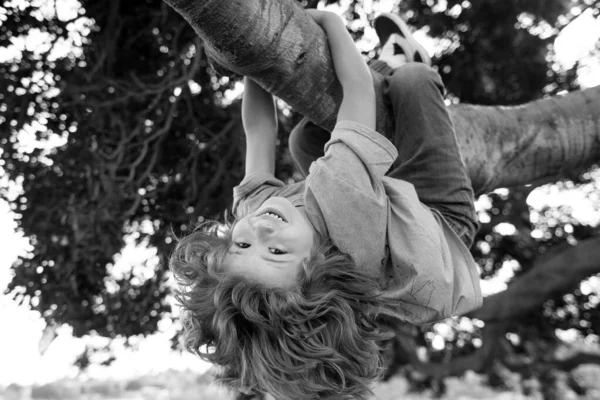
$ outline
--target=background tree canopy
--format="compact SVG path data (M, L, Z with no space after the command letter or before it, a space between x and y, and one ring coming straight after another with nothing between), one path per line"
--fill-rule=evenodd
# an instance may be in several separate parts
M43 315L49 324L69 324L77 337L92 333L111 338L156 333L160 319L170 316L166 262L174 236L184 234L198 221L218 214L231 205L232 188L243 178L244 144L239 105L240 77L208 61L202 42L189 25L165 3L147 0L82 1L70 11L59 0L19 1L2 1L0 12L0 112L0 168L8 184L0 189L0 197L10 202L21 229L33 245L32 253L18 260L8 291ZM516 0L440 1L405 0L394 4L411 25L439 40L440 50L433 58L453 102L493 105L515 105L577 89L577 65L565 70L557 63L552 46L558 33L584 11L600 16L600 1L589 0L520 1ZM573 367L547 357L565 345L555 333L556 328L578 330L583 337L595 337L600 331L599 292L581 289L580 280L600 271L596 265L566 288L541 284L545 300L533 308L511 314L499 322L461 318L446 325L443 348L432 345L440 330L408 328L399 334L390 364L390 375L401 369L416 382L439 385L442 376L462 373L467 367L488 373L493 384L503 368L540 379ZM573 245L598 235L598 227L582 223L565 207L531 210L525 201L533 186L498 191L480 200L482 227L471 250L482 269L482 279L494 278L504 266L515 270L509 289L536 266L568 254L571 260L592 257ZM149 259L145 267L114 275L115 256L123 249L125 235L156 249L161 262ZM370 1L339 1L354 38L360 40L375 15ZM281 138L277 172L282 180L295 179L287 150L287 134L301 117L280 103ZM559 189L577 187L600 209L596 169L557 184ZM418 345L428 349L427 363L415 355ZM440 370L440 360L458 360ZM302 1L303 6L315 7L320 1ZM568 276L568 263L556 268ZM598 361L588 351L583 361ZM37 45L24 39L37 36ZM365 49L365 55L374 56L374 49ZM7 189L16 185L21 191Z

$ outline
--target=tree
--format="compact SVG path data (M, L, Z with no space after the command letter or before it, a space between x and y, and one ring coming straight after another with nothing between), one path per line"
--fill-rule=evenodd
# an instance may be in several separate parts
M324 34L296 3L291 1L260 1L243 3L220 1L164 0L183 16L203 40L207 54L213 61L238 74L250 76L274 94L326 129L332 128L341 99L341 88L335 77ZM544 99L513 107L458 105L451 108L451 114L476 193L484 193L497 188L527 185L568 177L575 177L600 160L600 86L558 98ZM487 298L481 310L473 312L472 316L487 322L505 322L527 314L550 297L574 289L583 279L600 271L596 249L600 248L600 238L594 237L576 246L554 251L537 259L530 271L503 293ZM468 369L482 370L489 360L489 355L482 356L498 343L505 330L490 324L484 332L491 331L478 355L459 358L450 365L433 364L421 370L437 378ZM381 96L381 76L374 75L378 95L378 131L392 130L389 108L385 109ZM410 361L414 368L421 364L416 356L414 341L404 340L402 348L413 355ZM564 259L575 260L569 279L564 279Z
M236 88L237 74L248 74L297 110L330 129L341 92L333 74L323 34L293 1L169 0L169 4L190 21L196 32L166 5L155 2L85 0L78 11L65 16L35 4L20 5L6 2L1 6L6 19L0 27L0 48L15 48L15 40L37 29L48 34L48 46L24 50L0 64L0 166L9 180L23 185L22 193L0 192L18 215L20 229L32 240L33 252L13 265L14 277L8 290L43 314L50 325L69 323L78 337L91 332L111 338L156 332L160 319L169 317L164 259L172 246L171 228L179 235L200 218L213 215L230 205L231 188L241 179L243 144L239 121L239 104L227 95ZM399 330L389 371L401 369L413 379L437 380L472 369L498 376L498 365L541 380L584 361L595 361L594 354L572 349L573 358L551 359L564 345L554 332L557 327L578 329L584 336L600 332L597 293L578 289L581 280L600 271L591 261L597 248L598 228L581 224L567 209L530 210L524 199L537 184L568 178L562 186L577 185L591 196L599 190L595 171L586 170L600 159L599 88L576 92L576 67L565 71L555 65L550 45L560 29L576 17L569 7L588 8L598 15L598 2L583 1L579 3L487 0L472 3L448 1L445 9L435 2L403 1L399 8L413 26L429 28L429 34L452 42L435 60L453 100L462 102L451 106L451 113L477 193L504 187L512 189L487 195L489 205L482 213L482 227L472 251L482 268L482 279L489 279L508 261L519 264L508 290L486 299L483 309L471 315L486 322L466 331L455 321L443 351L432 347L427 331L405 326ZM125 241L124 233L143 244L156 247L163 264L150 261L116 276L112 266ZM25 131L41 140L63 141L57 149L27 148L20 139ZM286 134L301 117L282 107L282 151L286 146ZM357 0L347 9L346 18L364 22L371 17ZM286 152L279 151L279 176L286 179L294 177ZM379 106L379 130L390 129L389 110ZM429 362L424 362L415 355L417 346L429 348ZM62 40L72 43L73 50L64 54L54 50ZM516 307L512 294L525 292L531 296ZM499 234L498 225L512 224L515 234ZM352 32L359 39L365 28L354 24ZM540 277L569 277L546 280L552 284L538 285ZM546 26L550 35L535 33ZM573 260L567 268L560 259Z
M295 1L256 1L239 4L233 1L164 0L187 20L202 39L209 58L238 74L250 76L272 93L325 129L332 130L341 100L341 87L336 78L324 33ZM476 193L485 193L499 187L508 187L559 178L580 172L600 159L600 132L597 128L600 117L596 111L600 106L600 86L570 95L562 99L548 99L509 109L504 108L461 105L452 108L452 117L461 147ZM382 76L375 74L378 108L377 131L392 131L391 110L384 107L381 88ZM590 122L581 127L581 121ZM268 25L264 22L268 14Z

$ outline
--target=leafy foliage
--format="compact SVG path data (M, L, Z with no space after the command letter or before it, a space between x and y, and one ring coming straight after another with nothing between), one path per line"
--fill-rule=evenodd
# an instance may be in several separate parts
M8 181L23 186L20 192L0 187L0 197L9 201L18 218L19 228L31 240L32 251L13 266L14 277L7 290L39 312L50 322L71 324L77 337L93 332L106 337L144 335L157 331L160 319L169 316L167 275L164 263L172 244L172 232L183 234L198 220L215 215L230 206L232 189L242 178L244 145L237 94L239 77L213 70L194 31L162 2L144 0L114 1L82 0L73 11L62 10L54 0L25 2L6 1L0 7L0 49L7 54L0 65L0 167ZM405 0L395 7L416 28L425 28L430 36L439 41L441 48L434 61L454 101L494 105L516 104L577 88L577 65L567 71L556 64L552 44L557 34L579 14L573 10L591 9L596 17L600 14L600 1L529 1L507 0L463 1ZM532 187L489 194L487 209L481 212L482 226L472 250L486 279L494 277L507 262L516 262L515 280L529 270L539 255L557 246L568 246L598 234L598 229L578 222L569 209L551 208L533 212L525 201ZM599 333L598 294L578 290L549 299L541 309L506 330L519 333L522 343L560 342L552 333L555 328L575 328L584 335ZM467 331L456 321L442 351L432 348L431 331L423 331L417 342L428 348L431 360L445 360L478 350L482 338L477 326ZM155 247L162 262L151 261L118 275L113 269L128 234L142 245ZM292 179L293 171L286 149L286 134L300 117L282 108L278 169L281 179ZM367 22L375 17L361 0L352 0L345 12L346 18L361 21L350 28L356 39L364 37ZM570 184L582 187L597 181L575 176ZM500 223L513 225L515 234L506 235L497 230ZM40 45L27 44L26 38L34 34L43 39ZM303 1L302 5L314 7L319 1ZM79 361L88 364L87 353Z
M33 243L32 253L18 261L9 291L16 289L21 298L36 299L32 304L49 320L71 324L77 336L93 331L105 336L145 334L156 330L158 320L169 311L166 301L165 268L149 264L143 278L129 273L118 280L110 276L109 270L124 243L124 234L135 232L139 241L157 247L161 255L168 252L170 225L179 230L199 216L227 205L227 195L239 177L240 133L236 107L225 108L221 101L227 85L211 72L202 53L202 45L190 29L160 4L144 2L91 2L85 2L72 22L61 20L60 15L45 15L41 6L28 5L25 9L4 4L8 20L2 27L3 44L39 27L54 47L79 23L89 25L89 32L67 56L55 59L51 51L42 48L25 52L1 66L3 108L2 131L8 133L2 140L2 166L9 178L22 183L23 191L11 200L18 215L20 227ZM23 129L42 141L58 136L65 144L47 152L38 148L30 151L16 138ZM113 282L110 291L105 288L108 280Z

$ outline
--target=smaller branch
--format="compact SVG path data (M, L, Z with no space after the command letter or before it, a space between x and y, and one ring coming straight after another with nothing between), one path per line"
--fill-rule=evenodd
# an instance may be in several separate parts
M170 130L174 117L176 107L179 101L178 99L172 103L170 108L168 114L167 118L163 126L150 136L146 140L151 141L161 137L161 136L165 136L166 132Z
M596 353L586 352L581 351L572 355L571 357L563 359L557 359L552 361L553 365L557 368L562 370L568 372L576 368L581 365L586 364L593 364L600 365L600 354Z
M192 174L189 181L191 184L191 189L188 191L191 192L190 197L193 199L198 198L198 192L199 188L198 186L199 180L197 176L198 174L198 164L199 158L197 155L199 154L199 150L197 146L194 146L192 152L191 150L190 155L196 155L195 157L191 157L191 165L188 171Z
M152 155L145 170L141 173L136 183L139 188L143 181L148 178L151 172L154 168L158 159L158 157L162 150L161 144L165 139L167 135L161 135L154 145Z
M135 198L132 204L127 211L126 210L124 214L125 216L129 216L133 215L139 206L143 197L143 196L137 193L136 194Z
M413 337L409 335L404 335L397 333L398 339L398 343L404 353L408 356L410 364L415 370L424 375L433 378L438 379L450 376L462 376L466 371L483 372L491 365L491 359L502 357L503 349L497 345L502 336L505 332L505 323L498 323L496 324L488 324L483 328L482 335L483 343L482 347L470 354L454 358L447 362L424 362L417 356L416 351L418 347Z
M595 1L589 4L583 4L584 8L580 8L580 11L578 15L564 16L567 21L558 28L557 27L558 32L554 35L552 35L552 39L558 36L562 31L572 23L582 16L587 10L593 7L597 7L598 1ZM578 7L582 6L581 2L579 2Z
M484 298L483 307L466 315L472 318L477 318L486 322L513 319L524 315L541 306L545 300L555 295L562 294L574 288L584 279L593 274L600 272L600 237L595 237L584 241L575 246L561 247L550 251L536 259L532 268L517 279L504 291Z
M204 188L204 193L212 193L217 186L221 183L221 179L225 172L228 162L235 154L237 147L232 142L224 158L223 157L219 163L217 170L215 171L212 179ZM218 135L219 136L226 136L236 125L236 121L232 120L226 125Z
M558 369L565 372L569 372L581 365L590 364L600 365L600 353L596 352L578 351L567 357L555 357L539 359L540 358L534 357L506 358L502 360L504 365L512 371L519 373L528 373L532 370L545 370Z
M149 141L144 140L142 144L142 147L140 153L136 159L130 164L128 168L129 168L128 181L132 181L135 177L135 174L137 166L144 160L148 152L149 145Z

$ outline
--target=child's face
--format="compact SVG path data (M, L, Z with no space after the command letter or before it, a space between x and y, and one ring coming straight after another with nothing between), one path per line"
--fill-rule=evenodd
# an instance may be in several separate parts
M302 260L309 257L315 241L314 236L314 229L302 209L298 209L288 199L281 197L272 197L263 203L258 210L240 219L235 225L232 232L232 244L225 260L226 270L230 272L272 287L290 287L296 283Z

